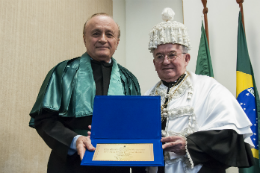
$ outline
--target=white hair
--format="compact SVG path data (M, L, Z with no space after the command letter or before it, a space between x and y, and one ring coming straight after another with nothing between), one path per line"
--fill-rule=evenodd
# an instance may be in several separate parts
M189 48L187 46L181 45L182 47L182 52L186 54L188 53ZM156 48L152 49L151 48L150 52L153 53L155 49Z

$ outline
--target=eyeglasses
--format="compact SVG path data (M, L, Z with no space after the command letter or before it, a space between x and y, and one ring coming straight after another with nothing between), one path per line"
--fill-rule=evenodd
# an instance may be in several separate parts
M168 57L166 58L170 61L174 61L178 56L182 54L187 54L185 53L181 53L177 54L176 52L171 52L167 54L156 54L154 59L155 59L156 62L163 62L165 57Z

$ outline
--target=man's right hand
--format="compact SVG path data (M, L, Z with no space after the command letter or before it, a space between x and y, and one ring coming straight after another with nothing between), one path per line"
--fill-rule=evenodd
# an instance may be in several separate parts
M91 143L90 136L81 136L77 139L76 144L76 146L77 152L80 157L81 161L82 160L85 153L86 149L90 151L94 151L95 149Z

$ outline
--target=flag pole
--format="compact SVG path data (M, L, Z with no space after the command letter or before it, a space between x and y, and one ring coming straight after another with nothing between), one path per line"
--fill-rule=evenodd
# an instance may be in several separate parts
M243 4L244 0L236 0L236 1L239 5L242 17L242 22L244 30L245 31L244 17L243 8Z
M208 8L206 7L207 3L207 0L201 0L204 8L203 11L204 16L205 28L206 35L208 43L208 47L209 45L209 35L208 32L209 34L208 29L208 22L207 18Z

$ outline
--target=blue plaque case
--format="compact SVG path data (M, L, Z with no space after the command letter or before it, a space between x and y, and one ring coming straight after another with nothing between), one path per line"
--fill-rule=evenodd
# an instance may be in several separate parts
M92 121L91 138L91 142L94 147L98 144L126 144L153 143L154 161L92 161L94 151L86 151L83 159L80 165L103 166L164 166L164 162L162 146L161 139L161 116L160 103L161 101L159 96L96 96L94 100L93 116Z

